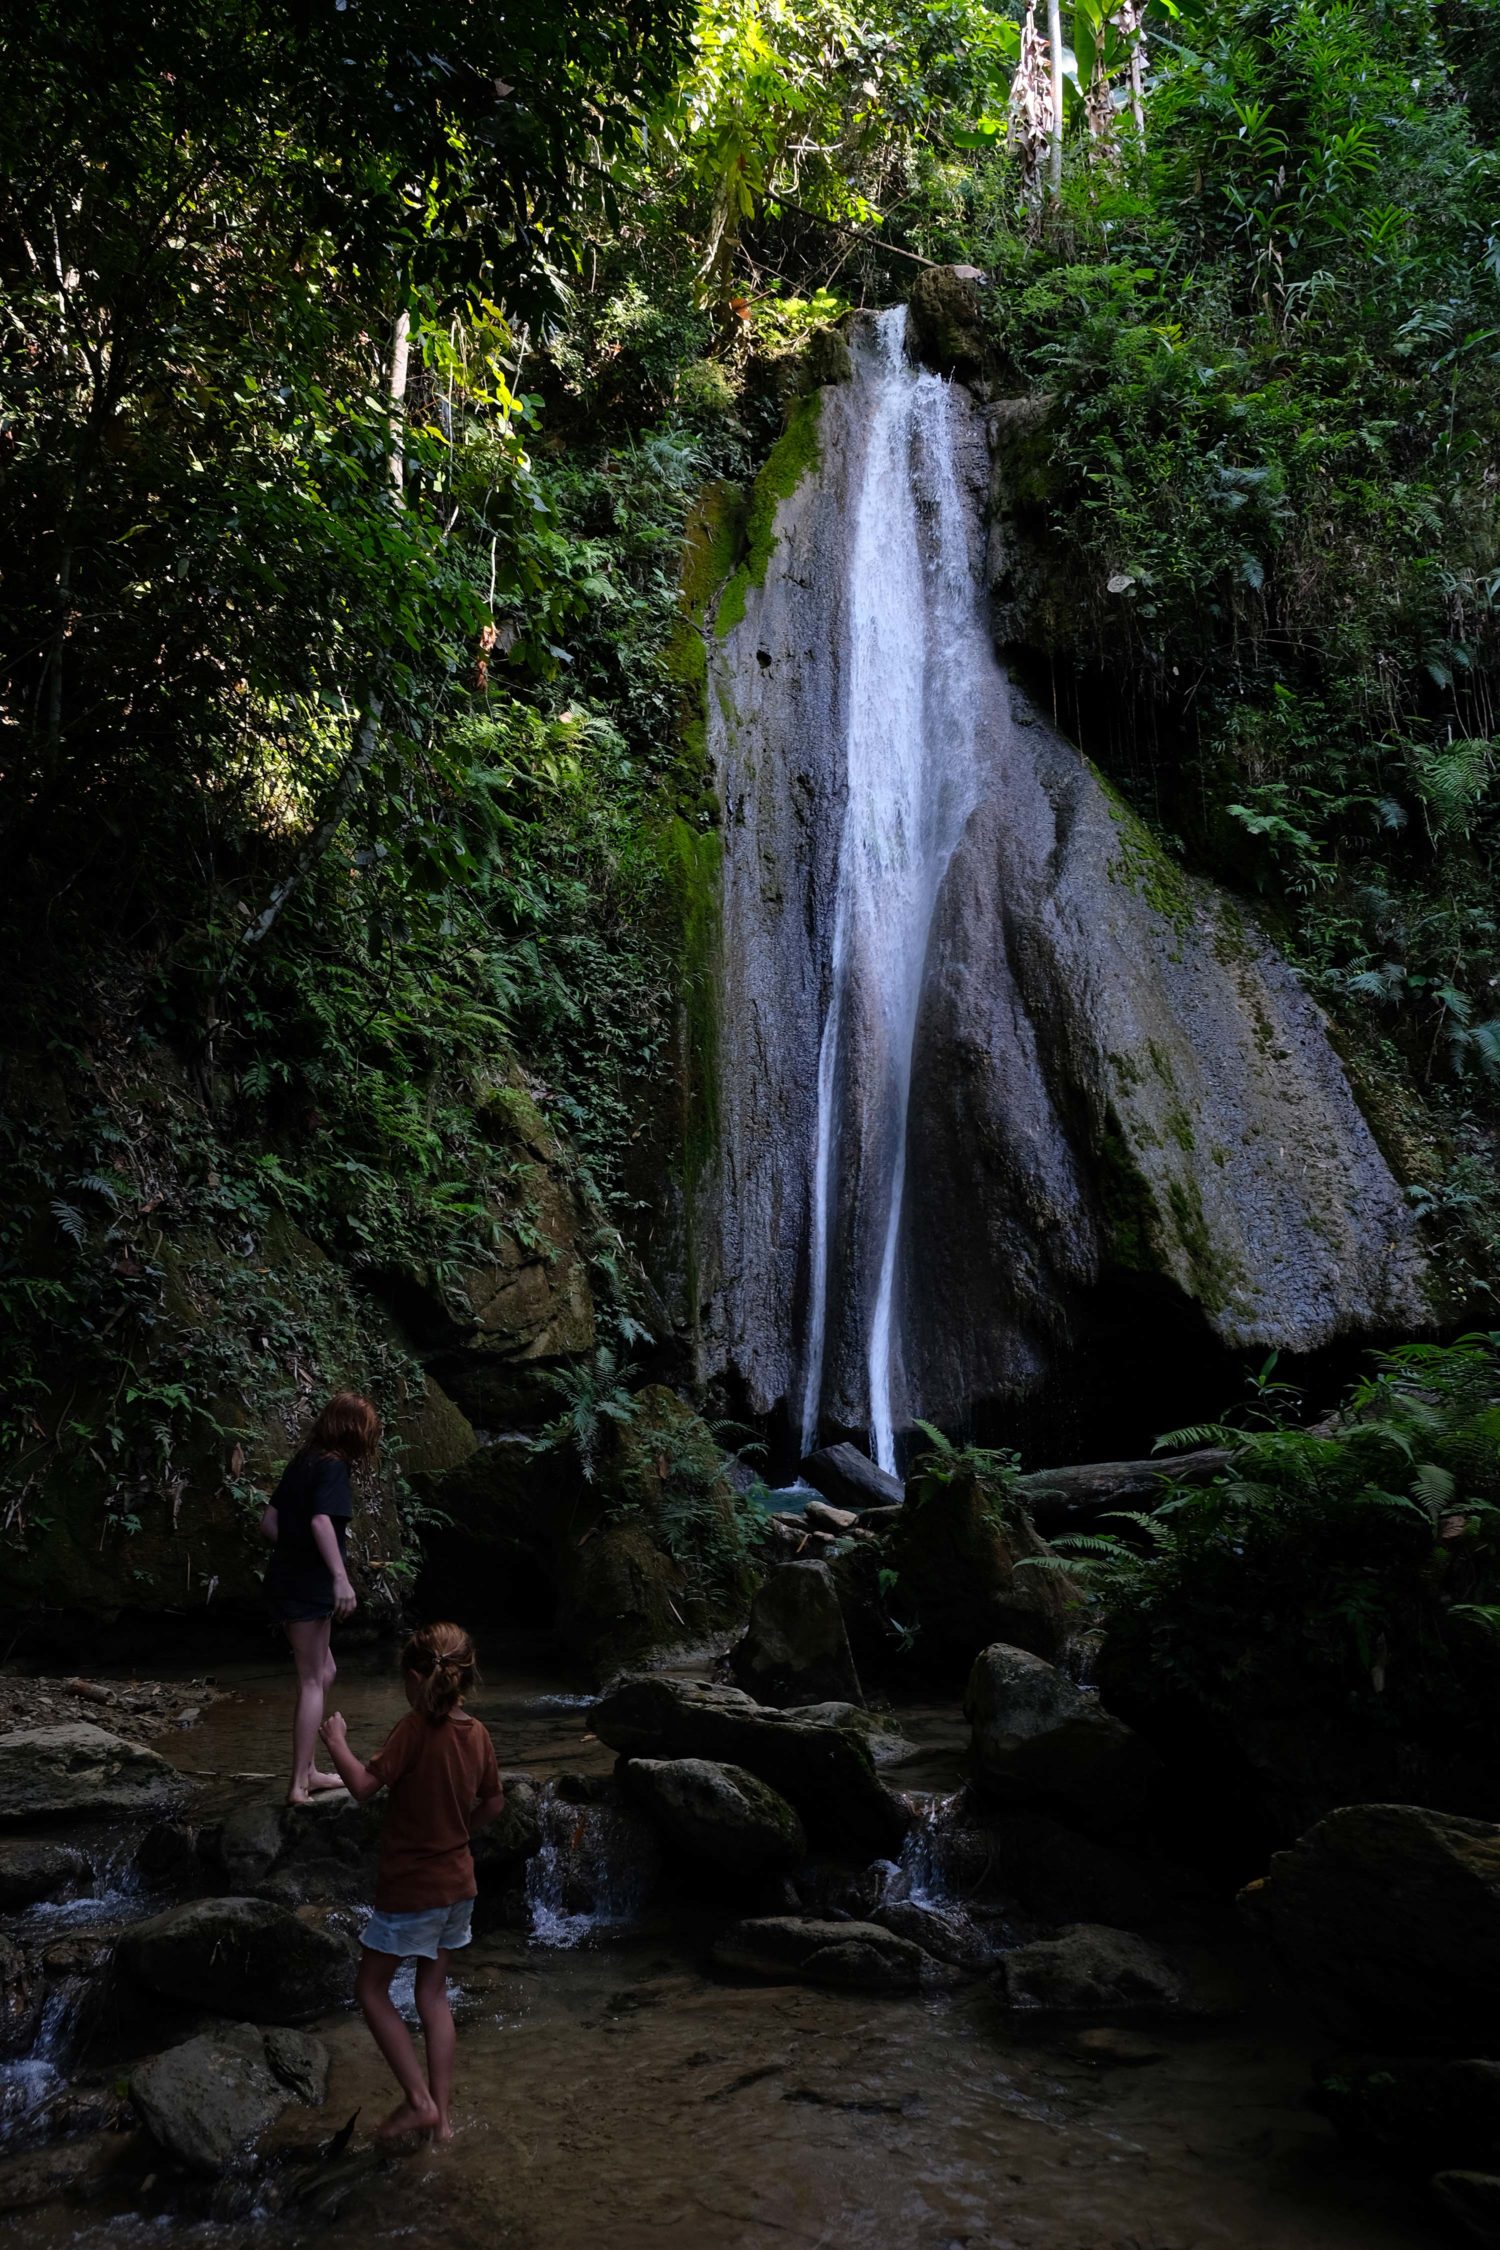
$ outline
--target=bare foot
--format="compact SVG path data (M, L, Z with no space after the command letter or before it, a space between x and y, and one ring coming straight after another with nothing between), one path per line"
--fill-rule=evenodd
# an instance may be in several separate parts
M313 1769L307 1777L307 1789L316 1792L321 1791L342 1790L346 1787L339 1775L326 1773Z
M306 1807L313 1801L306 1790L291 1789L287 1795L286 1802L289 1806Z
M383 2141L390 2142L431 2132L439 2125L439 2114L436 2106L429 2097L418 2101L409 2101L399 2104L382 2122L376 2130L376 2137Z
M432 2131L432 2138L435 2143L448 2143L454 2138L454 2128L449 2118L440 2116Z

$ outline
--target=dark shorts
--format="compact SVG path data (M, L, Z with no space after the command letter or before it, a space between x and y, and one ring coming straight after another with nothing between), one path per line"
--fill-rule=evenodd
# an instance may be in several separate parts
M288 1595L270 1594L268 1598L269 1614L274 1625L282 1626L291 1622L325 1621L333 1617L333 1604L331 1599L315 1601Z

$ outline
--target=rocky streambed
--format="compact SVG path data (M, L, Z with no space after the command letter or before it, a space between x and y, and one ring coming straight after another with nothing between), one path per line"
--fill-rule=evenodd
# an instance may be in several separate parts
M1437 1991L1500 1908L1500 1833L1420 1814L1310 1840L1254 1894L1254 1924L1152 1855L1130 1823L1153 1779L1142 1747L1064 1673L1022 1650L995 1647L975 1670L966 1723L954 1707L773 1706L702 1675L657 1674L623 1682L595 1704L572 1682L498 1664L478 1701L509 1777L509 1810L483 1846L476 1942L459 1965L460 2133L452 2147L392 2159L367 2143L390 2089L347 1995L379 1814L338 1796L296 1813L277 1802L286 1688L278 1670L242 1668L196 1723L132 1744L82 1721L0 1737L5 2065L0 2233L32 2243L224 2242L430 2237L535 2246L682 2244L1024 2245L1049 2250L1416 2246L1448 2239L1426 2175L1444 2172L1449 2209L1488 2146L1483 2043L1433 2080L1432 2027L1412 2004L1387 2029L1428 2058L1422 2087L1371 2067L1371 1993L1389 1978L1405 1879L1431 1937L1407 1984ZM356 1740L375 1740L400 1709L396 1684L371 1668L339 1683ZM1381 2128L1408 2132L1419 2093L1427 2123L1405 2178L1368 2153ZM1365 2062L1329 2090L1333 2040L1358 2040ZM1314 1991L1344 2013L1334 2033L1306 2019L1301 2000ZM1363 1920L1334 1939L1338 1890L1358 1899ZM1279 1981L1268 1936L1297 1970L1301 1993Z

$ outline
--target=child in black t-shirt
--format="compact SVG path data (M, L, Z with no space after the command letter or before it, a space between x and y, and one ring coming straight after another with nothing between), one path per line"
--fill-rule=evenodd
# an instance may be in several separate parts
M306 1804L315 1790L341 1787L338 1775L320 1772L313 1762L327 1692L337 1672L329 1645L332 1619L349 1617L357 1604L346 1561L348 1529L353 1509L351 1466L374 1455L381 1427L375 1407L358 1393L343 1391L330 1400L314 1423L300 1451L288 1465L261 1520L262 1532L276 1547L263 1584L273 1621L285 1630L297 1666L298 1690L294 1711L290 1804Z

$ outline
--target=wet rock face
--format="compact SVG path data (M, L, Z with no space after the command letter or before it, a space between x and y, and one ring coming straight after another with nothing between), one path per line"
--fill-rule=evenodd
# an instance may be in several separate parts
M1312 2098L1344 2138L1402 2169L1425 2174L1447 2167L1500 2165L1500 2062L1470 2058L1378 2056L1341 2059L1318 2086Z
M1319 1821L1289 1850L1276 1854L1265 1877L1240 1894L1242 1908L1271 1941L1301 1985L1319 1997L1335 2018L1371 2030L1384 2043L1403 2033L1437 2037L1483 2056L1500 2053L1500 1826L1413 1806L1372 1804L1342 1807Z
M863 1702L863 1696L850 1647L839 1596L827 1566L817 1562L792 1562L771 1571L753 1601L746 1635L733 1652L732 1667L736 1681L761 1702L782 1707L824 1701Z
M1086 1833L1107 1835L1137 1825L1160 1772L1156 1756L1138 1736L1062 1673L1027 1651L1001 1645L986 1650L974 1664L963 1708L972 1725L972 1758L979 1790L994 1801L1051 1806Z
M177 2003L236 2017L253 2014L269 2024L304 2024L349 1997L353 1968L352 1949L330 1930L275 1903L244 1897L200 1900L138 1923L123 1935L117 1951L119 1965L130 1981L146 1992Z
M1315 1350L1340 1337L1430 1324L1429 1278L1411 1211L1357 1106L1316 1005L1250 919L1220 890L1182 874L1089 764L1012 683L985 640L987 438L975 402L952 386L952 463L967 496L978 645L963 652L975 711L975 802L938 888L919 987L896 1276L892 1403L895 1424L965 1422L976 1404L1009 1403L1064 1382L1077 1368L1075 1339L1130 1291L1169 1304L1206 1348ZM842 821L849 790L848 720L860 633L871 634L852 564L877 389L856 327L854 381L823 393L820 466L779 502L766 577L709 647L710 743L724 809L717 1161L699 1228L704 1374L729 1376L755 1412L784 1408L798 1427L807 1395L820 1050L835 979ZM858 1114L836 1151L822 1425L870 1429L873 1272L854 1247L896 1140L878 1069L879 1026L851 1002L843 1074ZM924 275L910 316L919 339L929 295L958 320L970 282Z
M143 1815L163 1812L181 1797L184 1787L174 1768L157 1753L85 1722L18 1730L0 1736L0 1824L15 1825L104 1814Z
M130 2097L143 2123L162 2149L193 2173L216 2178L238 2157L242 2157L294 2096L313 2107L323 2100L330 2060L322 2043L285 2030L263 2033L250 2024L237 2024L187 2041L136 2066L129 2080Z
M719 1762L688 1758L673 1760L629 1760L622 1777L627 1792L657 1825L668 1842L690 1858L733 1875L750 1877L795 1866L807 1855L806 1835L797 1812L783 1797L747 1770Z
M793 1804L813 1834L838 1845L888 1851L898 1846L911 1820L906 1805L880 1783L855 1710L835 1704L783 1711L760 1706L740 1690L647 1677L623 1683L592 1709L591 1723L599 1738L627 1757L707 1759L745 1767Z

